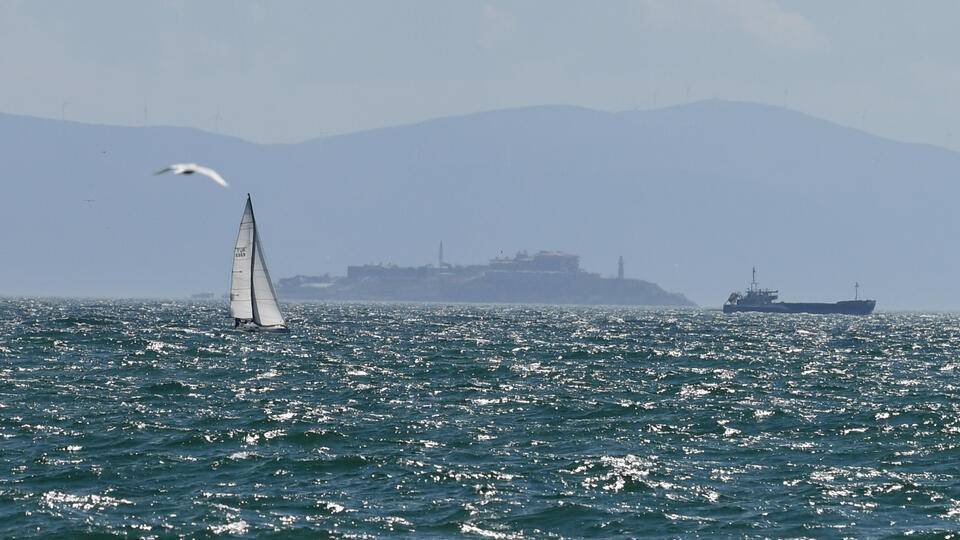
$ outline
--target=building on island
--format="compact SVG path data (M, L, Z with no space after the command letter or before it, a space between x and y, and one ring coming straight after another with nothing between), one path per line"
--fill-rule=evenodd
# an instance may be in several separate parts
M580 269L580 256L557 251L519 252L513 257L497 256L484 265L453 265L444 260L443 246L441 242L436 265L405 267L389 264L348 265L346 277L320 277L300 276L278 280L278 292L284 298L294 300L344 300L511 303L641 305L688 306L695 305L680 294L665 291L655 284L637 279L626 279L623 274L623 257L619 258L617 278L608 278Z

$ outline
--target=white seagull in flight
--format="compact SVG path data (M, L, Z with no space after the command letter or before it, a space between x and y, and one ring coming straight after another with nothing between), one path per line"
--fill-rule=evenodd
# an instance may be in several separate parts
M219 185L225 188L229 187L228 183L213 169L196 164L190 163L185 164L173 164L153 174L158 175L171 172L178 174L190 175L196 173L207 176Z

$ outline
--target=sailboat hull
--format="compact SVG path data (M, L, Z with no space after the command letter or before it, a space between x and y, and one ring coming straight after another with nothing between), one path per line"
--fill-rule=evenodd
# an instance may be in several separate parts
M237 329L246 332L256 332L279 333L289 333L289 329L286 325L272 326L262 326L251 322L240 325Z

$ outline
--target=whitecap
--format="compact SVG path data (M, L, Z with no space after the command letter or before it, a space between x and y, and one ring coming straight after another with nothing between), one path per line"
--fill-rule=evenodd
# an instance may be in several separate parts
M249 525L243 520L240 520L222 525L211 526L210 529L214 534L226 534L238 536L241 535L246 534L249 529Z

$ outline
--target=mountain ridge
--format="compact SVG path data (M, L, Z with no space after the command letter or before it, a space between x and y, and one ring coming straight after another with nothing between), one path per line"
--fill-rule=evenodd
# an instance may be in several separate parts
M763 284L782 288L786 300L831 301L851 296L854 280L884 308L948 309L960 307L960 293L935 287L960 269L960 260L947 247L960 228L949 202L959 197L960 154L931 145L902 143L777 106L710 100L661 109L608 112L560 105L494 110L284 144L259 144L190 128L109 126L0 114L0 145L6 149L6 176L15 179L0 206L11 261L0 270L7 294L102 295L183 295L204 290L224 291L229 273L229 252L245 193L252 191L274 277L344 272L346 265L380 261L414 266L431 262L438 242L443 239L451 262L473 263L520 250L558 249L581 255L585 269L613 275L617 257L624 254L628 274L682 293L701 305L719 305L733 289L743 288L751 266L758 266ZM151 176L158 168L182 160L216 167L235 188L226 192L193 178Z

